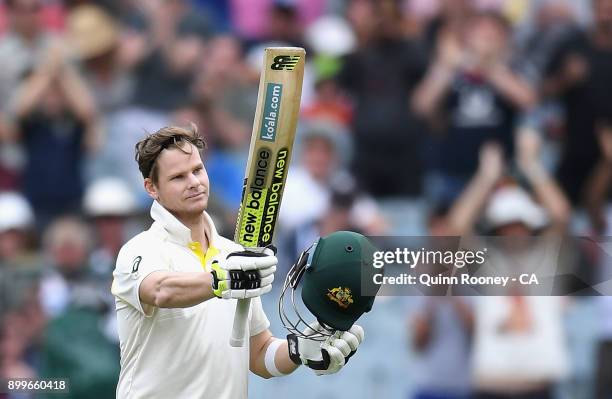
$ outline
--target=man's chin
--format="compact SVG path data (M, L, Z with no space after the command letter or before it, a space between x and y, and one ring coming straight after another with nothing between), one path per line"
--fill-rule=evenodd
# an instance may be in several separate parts
M193 201L193 203L188 207L193 213L198 212L200 213L207 209L208 202L208 198L209 197L205 196L204 197Z

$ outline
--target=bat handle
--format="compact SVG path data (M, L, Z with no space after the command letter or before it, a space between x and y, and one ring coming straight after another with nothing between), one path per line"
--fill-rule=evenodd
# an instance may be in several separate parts
M245 338L246 326L250 305L250 298L248 299L241 299L237 301L233 325L232 333L230 339L230 345L233 347L243 347Z

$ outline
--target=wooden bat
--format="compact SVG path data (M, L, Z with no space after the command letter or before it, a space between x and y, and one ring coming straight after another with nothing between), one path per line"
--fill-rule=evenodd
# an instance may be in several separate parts
M299 112L305 61L305 49L295 47L271 47L265 49L264 64L260 77L258 97L242 194L234 240L246 247L262 247L271 244L277 220L291 156ZM236 347L244 346L246 326L251 299L240 299L237 304L230 345Z

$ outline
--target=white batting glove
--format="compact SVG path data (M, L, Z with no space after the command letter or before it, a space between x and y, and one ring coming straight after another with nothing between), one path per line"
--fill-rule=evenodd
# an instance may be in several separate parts
M322 341L318 341L289 334L287 337L289 344L289 354L291 359L297 364L302 364L314 370L316 375L322 375L333 374L339 371L356 351L364 338L364 331L362 327L358 325L354 325L346 332L338 331L332 336ZM302 332L306 335L312 335L312 334L325 331L318 322L313 322Z
M242 251L233 252L228 255L225 260L219 261L213 261L211 266L213 279L212 286L214 295L220 298L227 299L241 299L257 297L271 291L274 274L278 261L275 255L275 248L271 247L265 248L246 248Z

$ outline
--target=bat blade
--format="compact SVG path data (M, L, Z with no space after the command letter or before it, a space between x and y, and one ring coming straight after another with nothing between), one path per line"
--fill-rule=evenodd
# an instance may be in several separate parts
M305 61L305 49L296 47L270 47L265 49L263 69L260 78L258 97L243 187L234 240L245 247L261 247L272 243L291 156L299 112ZM244 346L246 325L250 303L250 299L238 300L230 344L239 347Z

